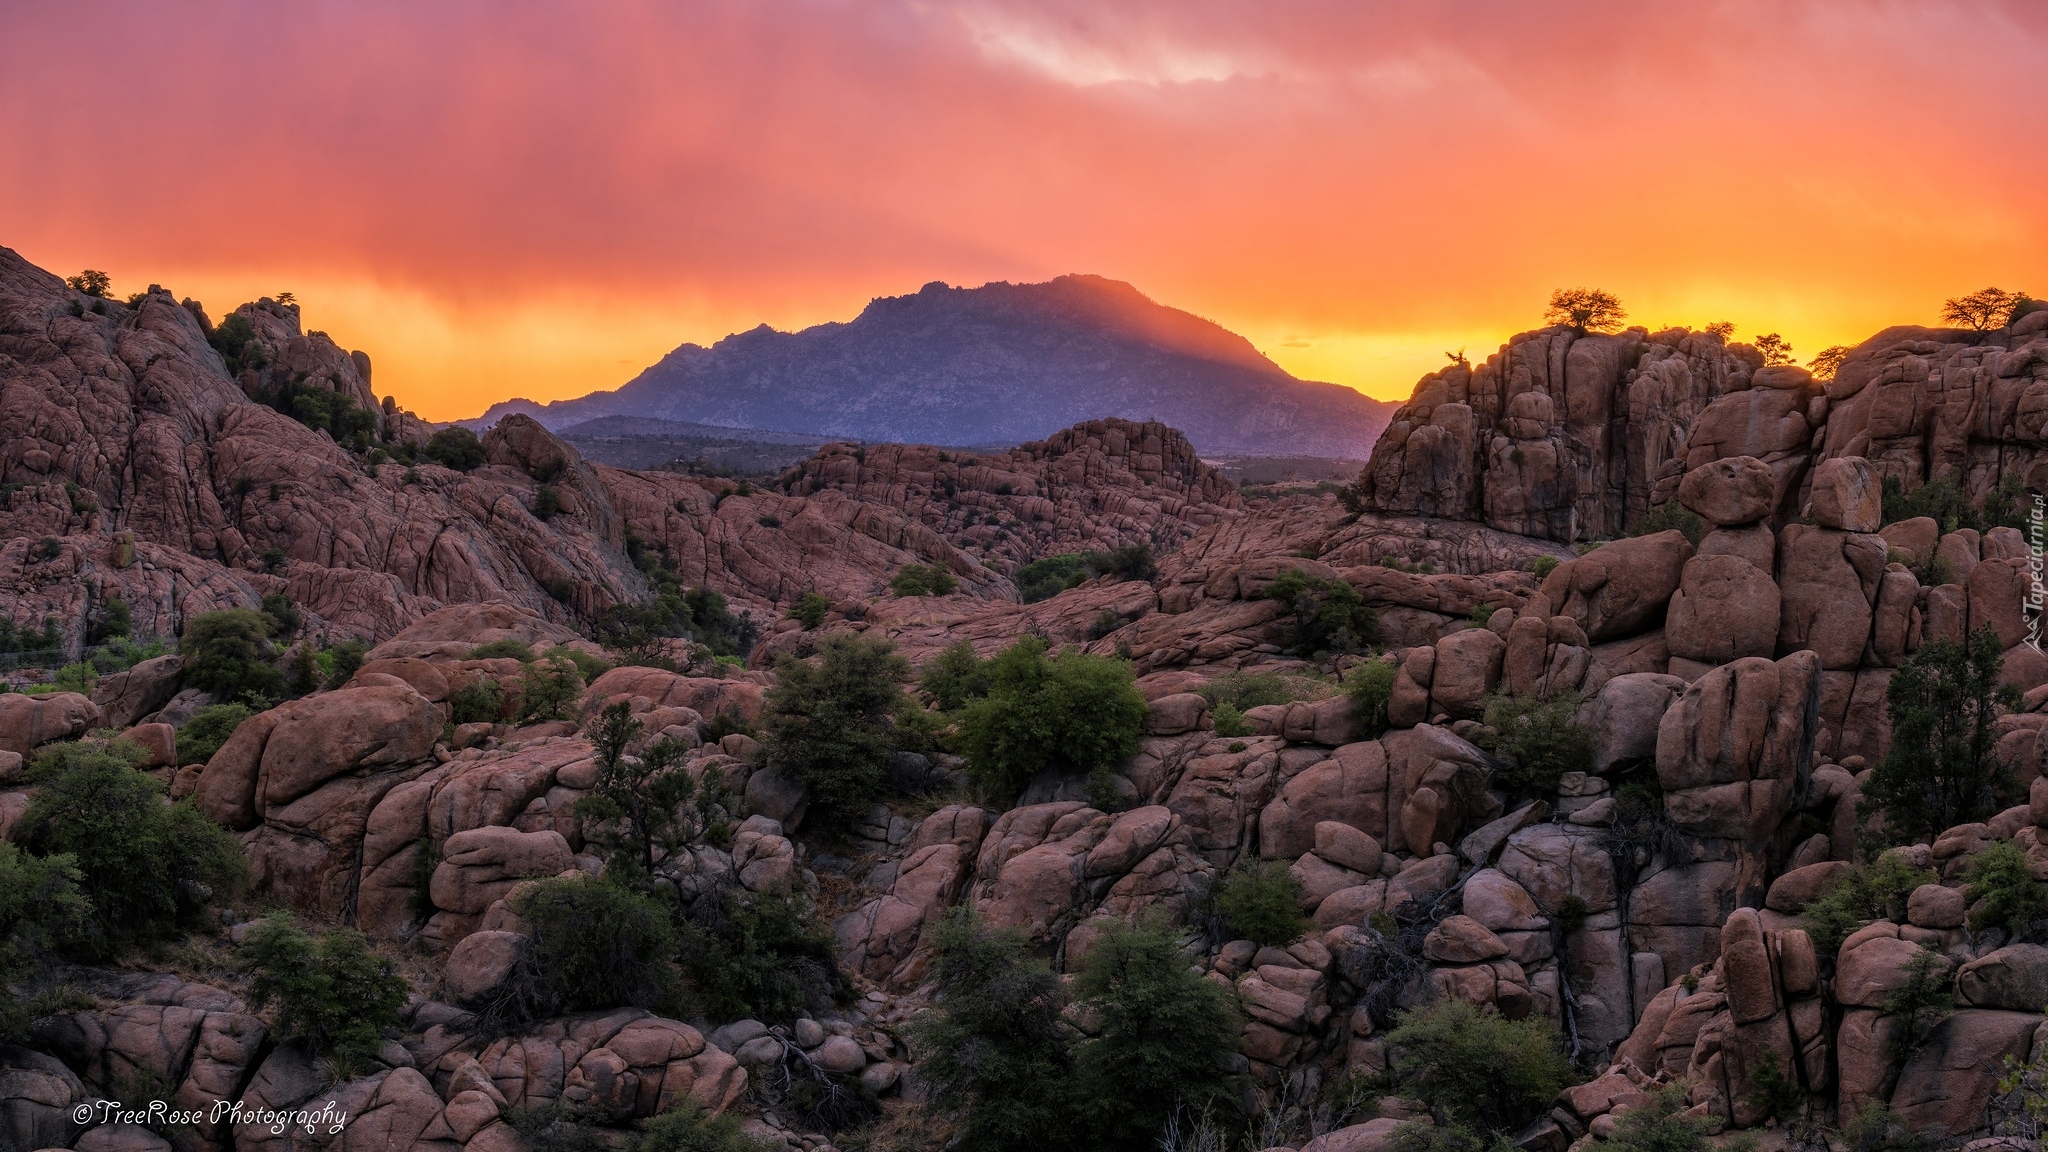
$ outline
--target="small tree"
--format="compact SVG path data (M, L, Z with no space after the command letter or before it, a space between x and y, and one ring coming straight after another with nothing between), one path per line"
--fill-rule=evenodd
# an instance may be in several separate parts
M487 461L487 455L475 433L467 428L458 425L437 430L429 439L424 449L424 455L433 462L457 471L467 472L483 466Z
M1953 983L1947 960L1938 952L1922 947L1904 966L1907 980L1886 996L1882 1009L1894 1021L1892 1048L1894 1057L1903 1060L1909 1058L1927 1043L1933 1032L1954 1010Z
M884 639L862 635L836 635L825 638L814 661L788 660L777 666L781 683L769 692L761 719L770 764L800 779L811 790L811 811L819 823L838 830L852 826L883 791L897 714L916 707L900 687L909 672L908 662Z
M1833 345L1825 348L1809 361L1809 367L1816 379L1827 381L1832 381L1839 369L1853 349L1848 346Z
M85 295L98 298L106 297L111 287L110 277L103 271L87 269L77 275L66 278L65 282L68 287Z
M577 801L573 813L585 822L586 837L610 849L613 868L638 869L638 875L652 877L658 852L664 857L697 840L706 830L707 818L696 804L697 783L683 767L689 749L679 741L664 736L638 756L626 756L626 748L639 738L643 724L631 716L629 705L623 701L607 705L587 729L600 770L591 791Z
M546 656L527 665L520 678L520 713L523 720L544 721L564 719L584 687L582 676L575 662L562 651L550 651Z
M1737 326L1732 322L1723 320L1709 323L1701 330L1707 334L1720 336L1724 341L1732 337Z
M1571 288L1554 290L1544 316L1546 324L1568 326L1581 333L1614 331L1628 315L1616 296L1605 291L1585 288Z
M1762 354L1764 364L1768 366L1777 365L1789 365L1796 362L1792 354L1792 346L1777 333L1767 333L1757 337L1753 343L1758 352Z
M1981 820L2002 809L2012 790L2009 768L1994 756L1997 716L2021 703L2017 688L1999 683L2003 657L1996 632L1987 624L1971 634L1964 644L1935 639L1902 662L1887 687L1887 709L1892 731L1891 748L1863 788L1862 815L1878 811L1901 841L1935 836L1951 826Z
M1283 946L1299 938L1310 926L1300 907L1303 888L1284 860L1242 860L1218 882L1213 902L1214 909L1234 936L1265 946Z
M449 697L450 722L459 725L473 723L495 723L502 718L504 707L504 691L500 682L486 675L455 690Z
M271 664L277 654L269 639L273 627L270 618L256 609L240 608L203 612L188 619L180 643L184 683L229 698L248 700L267 707L283 696L286 687L283 675Z
M1916 868L1901 850L1883 852L1869 867L1855 867L1838 874L1800 914L1823 962L1830 962L1846 938L1868 921L1895 916L1903 918L1910 892L1938 878L1932 870Z
M1941 310L1942 323L1982 332L2005 328L2009 324L2016 309L2029 300L2025 292L2007 292L1994 286L1960 297L1945 300Z
M1656 1089L1649 1094L1649 1099L1630 1108L1621 1114L1612 1137L1602 1145L1603 1149L1612 1148L1614 1152L1705 1152L1712 1147L1706 1138L1711 1122L1685 1115L1688 1109L1687 1086L1680 1082Z
M1514 1021L1459 1000L1447 1000L1405 1014L1387 1039L1393 1075L1400 1087L1425 1102L1439 1121L1463 1123L1488 1132L1513 1132L1548 1108L1556 1093L1572 1082L1572 1070L1548 1021L1537 1015Z
M815 1010L844 992L844 979L837 966L835 937L819 918L814 904L801 892L778 890L751 892L734 885L693 900L680 927L681 946L678 953L694 1010L715 1020L750 1018L773 1022L789 1022L799 1011Z
M1041 962L1031 959L1021 933L983 930L968 907L952 909L933 932L937 992L933 1011L910 1026L922 1058L913 1073L935 1108L958 1119L963 1125L963 1146L995 1152L1034 1152L1075 1147L1073 1064L1060 1020L1066 997L1059 979Z
M390 963L372 952L362 934L351 929L334 929L314 938L295 926L287 914L277 914L253 927L238 951L238 958L255 972L250 994L256 1006L277 1003L277 1029L284 1037L302 1040L316 1053L329 1058L339 1078L348 1078L374 1055L383 1042L384 1030L396 1027L410 989Z
M1198 974L1174 932L1162 920L1150 919L1136 926L1113 920L1088 954L1073 985L1077 1004L1098 1022L1099 1032L1075 1046L1076 1085L1091 1129L1089 1147L1150 1152L1167 1121L1176 1111L1234 1107L1238 1080L1231 1068L1242 1024L1227 991Z
M1104 776L1135 752L1148 704L1134 686L1131 666L1123 661L1069 650L1047 659L1045 642L1027 634L988 662L988 693L968 704L961 714L959 743L968 758L970 774L994 795L1013 797L1033 774L1049 771L1070 775Z

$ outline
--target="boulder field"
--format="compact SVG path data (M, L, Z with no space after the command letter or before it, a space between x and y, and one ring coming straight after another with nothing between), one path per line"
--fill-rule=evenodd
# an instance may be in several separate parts
M155 750L170 791L241 837L258 901L361 930L380 948L417 959L418 992L371 1072L336 1085L229 989L167 973L103 970L89 976L97 1007L58 1013L29 1047L0 1048L0 1146L152 1148L150 1132L78 1127L72 1108L147 1078L175 1098L344 1103L355 1121L332 1142L209 1127L199 1146L513 1150L513 1114L563 1100L629 1123L690 1096L717 1111L747 1099L749 1070L793 1047L883 1096L903 1091L916 1057L899 1028L929 1004L933 921L963 903L1069 971L1115 920L1197 914L1214 879L1249 859L1283 862L1314 928L1284 948L1205 936L1197 963L1242 1006L1244 1064L1260 1087L1385 1071L1389 1012L1445 996L1552 1021L1594 1075L1517 1138L1526 1149L1592 1148L1659 1085L1684 1080L1694 1111L1740 1128L1763 1123L1759 1074L1768 1067L1842 1119L1884 1102L1919 1130L1982 1131L2003 1059L2040 1056L2048 949L1968 928L1963 876L1972 857L2007 840L2048 876L2047 661L2030 643L2031 542L2018 530L1884 520L1883 483L1948 477L1980 501L2008 474L2038 483L2048 409L2048 315L1993 334L1892 328L1858 348L1826 382L1705 332L1525 333L1490 359L1428 376L1382 437L1354 493L1247 501L1168 427L1106 419L1000 454L832 444L770 486L594 466L531 421L511 417L483 435L476 469L377 461L250 397L285 374L373 411L384 443L423 444L432 429L371 393L369 359L301 329L294 305L243 305L262 363L231 375L202 308L160 290L96 313L49 275L0 249L0 604L20 628L54 618L74 652L93 606L123 599L140 634L174 635L189 615L288 593L311 634L372 644L353 678L247 720L206 764L174 767L168 744L199 699L173 654L100 678L89 693L0 694L0 837L11 836L30 800L22 768L41 746L112 728ZM583 688L575 718L618 701L746 804L731 844L663 863L671 883L807 890L827 913L857 999L784 1028L614 1012L565 1017L512 1037L475 1034L472 1010L504 983L526 929L510 900L531 878L602 869L574 807L596 782L596 756L578 723L449 725L455 694L487 680L515 688L520 662L471 655L489 641L583 649L594 617L652 593L636 558L650 549L766 626L745 667L612 668ZM879 805L830 849L806 835L804 793L746 735L709 732L712 717L758 715L780 659L841 631L887 637L916 664L963 639L987 656L1022 634L1131 660L1149 707L1138 751L1092 799L1072 780L1038 779L1005 811L954 797L935 810ZM1857 856L1864 788L1889 749L1886 685L1916 651L1989 627L2024 704L1998 721L1996 750L2030 801L1904 850L1936 878L1822 956L1802 912ZM1591 762L1538 794L1509 788L1478 739L1488 696L1574 697ZM1288 607L1263 592L1288 570L1349 586L1378 616L1378 652L1315 665L1290 654ZM1244 711L1247 735L1222 736L1204 687L1246 671L1329 676L1369 659L1391 666L1385 730L1369 730L1328 686ZM1155 550L1151 579L1095 578L1026 606L1010 577L1034 557L1139 543ZM1936 953L1958 1007L1909 1051L1885 1005L1923 949ZM911 562L946 567L961 587L946 597L890 597L888 578ZM1306 1140L1302 1152L1384 1149L1395 1122L1385 1117ZM1385 930L1394 914L1418 936L1413 968L1388 985ZM815 629L777 617L811 591L831 606ZM752 1131L809 1149L825 1140L749 1118ZM532 515L542 482L558 493L560 513Z

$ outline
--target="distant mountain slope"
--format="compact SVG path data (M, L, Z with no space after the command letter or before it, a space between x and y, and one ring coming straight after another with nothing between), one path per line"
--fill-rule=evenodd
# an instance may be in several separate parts
M517 411L557 430L602 417L633 417L882 441L946 444L1021 443L1082 421L1110 416L1159 420L1182 430L1200 450L1364 458L1395 407L1337 385L1298 380L1262 355L1245 339L1209 321L1153 302L1127 283L1073 274L1040 284L993 283L969 290L934 282L914 294L873 300L855 320L784 333L763 326L704 347L684 344L620 389L543 405L517 399L496 405L480 419L485 424Z

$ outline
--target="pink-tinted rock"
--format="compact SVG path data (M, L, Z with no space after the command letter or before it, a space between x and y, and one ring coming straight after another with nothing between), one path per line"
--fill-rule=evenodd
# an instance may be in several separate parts
M1774 498L1774 476L1768 465L1752 456L1732 456L1712 461L1686 472L1678 488L1677 497L1681 503L1710 523L1719 526L1741 526L1761 520L1771 514Z

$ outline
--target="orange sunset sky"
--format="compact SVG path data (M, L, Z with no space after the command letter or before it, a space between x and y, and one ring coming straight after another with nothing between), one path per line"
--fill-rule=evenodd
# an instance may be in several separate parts
M1237 330L1292 372L1396 399L1459 346L1481 355L1537 320L1552 287L1605 286L1648 325L1734 320L1739 338L1776 329L1805 356L1895 323L1934 323L1940 299L1988 285L2048 293L2048 0L1854 0L1307 2L944 3L921 1L226 3L0 1L0 243L57 272L104 268L122 295L157 281L219 313L250 297L293 290L310 326L374 357L376 390L435 420L468 416L509 395L548 400L620 384L673 346L767 323L784 329L853 316L867 300L942 279L958 285L1098 272Z

